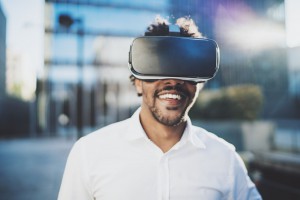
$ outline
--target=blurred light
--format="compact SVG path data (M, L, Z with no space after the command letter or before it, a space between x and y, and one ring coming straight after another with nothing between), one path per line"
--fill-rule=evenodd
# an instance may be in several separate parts
M217 14L215 26L217 40L221 42L229 45L237 49L252 50L261 50L270 48L275 47L285 47L285 31L283 23L280 23L269 20L256 15L247 5L241 4L236 4L229 7L220 6L217 11Z
M286 21L285 20L285 5L283 1L282 3L278 4L276 4L271 7L267 10L267 15L274 19L275 20L282 22Z
M7 79L7 91L10 95L18 97L26 101L32 100L35 96L36 84L36 71L30 66L32 66L32 62L27 54L23 53L14 52L9 49L7 51L7 69L6 73Z
M44 1L38 0L29 0L25 1L13 0L0 0L6 12L7 22L7 67L7 92L11 95L15 96L27 101L32 101L35 97L36 84L37 76L37 71L42 70L43 68L43 37L44 33L43 20Z
M98 36L95 40L93 44L95 54L95 58L94 58L97 63L105 64L107 65L122 66L128 62L128 54L129 48L132 42L133 38L125 37L100 36Z
M64 114L60 114L58 118L59 123L64 126L68 124L69 122L69 117L68 116Z
M287 40L286 38L287 46L289 47L293 47L300 46L300 28L299 24L300 18L300 11L299 13L300 7L300 1L298 0L285 0L285 4L286 20L286 28Z

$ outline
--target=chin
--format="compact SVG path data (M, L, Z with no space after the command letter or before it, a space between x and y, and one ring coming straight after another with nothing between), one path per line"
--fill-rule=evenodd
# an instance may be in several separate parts
M173 116L175 115L169 116L162 116L158 118L160 119L157 119L159 122L167 126L173 126L171 127L177 126L185 122L186 122L186 116L181 113L179 115Z

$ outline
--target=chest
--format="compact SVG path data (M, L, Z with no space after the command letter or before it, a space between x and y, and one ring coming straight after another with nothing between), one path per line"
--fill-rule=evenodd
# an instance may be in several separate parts
M136 200L134 199L153 200L157 199L166 200L174 200L219 199L223 199L229 189L229 181L231 177L228 177L228 170L229 164L218 158L214 158L210 156L197 151L191 151L189 152L175 152L171 154L162 155L154 154L144 154L133 152L121 153L118 155L95 160L90 170L90 177L95 199L114 200L121 199Z

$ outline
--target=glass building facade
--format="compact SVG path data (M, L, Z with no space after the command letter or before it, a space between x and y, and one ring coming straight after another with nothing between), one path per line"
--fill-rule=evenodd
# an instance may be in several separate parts
M87 0L67 1L51 1L47 0L45 6L45 75L38 85L38 115L42 115L38 123L40 131L44 134L72 132L76 132L80 135L86 134L95 128L129 117L138 105L139 100L129 79L129 72L127 65L129 47L133 38L144 34L146 28L155 18L158 14L166 15L168 6L167 1L135 1L105 0L91 1Z
M168 18L173 24L177 18L184 16L191 17L196 23L204 36L217 40L221 50L221 66L216 78L206 84L206 89L215 89L233 85L250 84L259 85L265 97L265 103L262 118L293 117L297 115L293 111L293 101L288 91L289 79L289 73L287 65L286 48L284 0L255 1L245 0L216 0L212 1L198 0L189 0L185 1L175 0L130 1L114 0L45 0L45 75L39 82L37 95L39 122L39 129L50 134L67 128L76 132L79 123L84 135L90 130L128 117L139 104L135 91L128 78L127 60L129 45L134 37L143 35L146 27L158 15ZM282 104L283 101L292 102L287 104Z

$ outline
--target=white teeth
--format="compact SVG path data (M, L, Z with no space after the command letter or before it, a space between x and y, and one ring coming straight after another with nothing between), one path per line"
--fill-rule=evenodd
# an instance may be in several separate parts
M174 99L181 100L181 96L176 94L162 94L164 95L160 95L159 98L162 99Z

